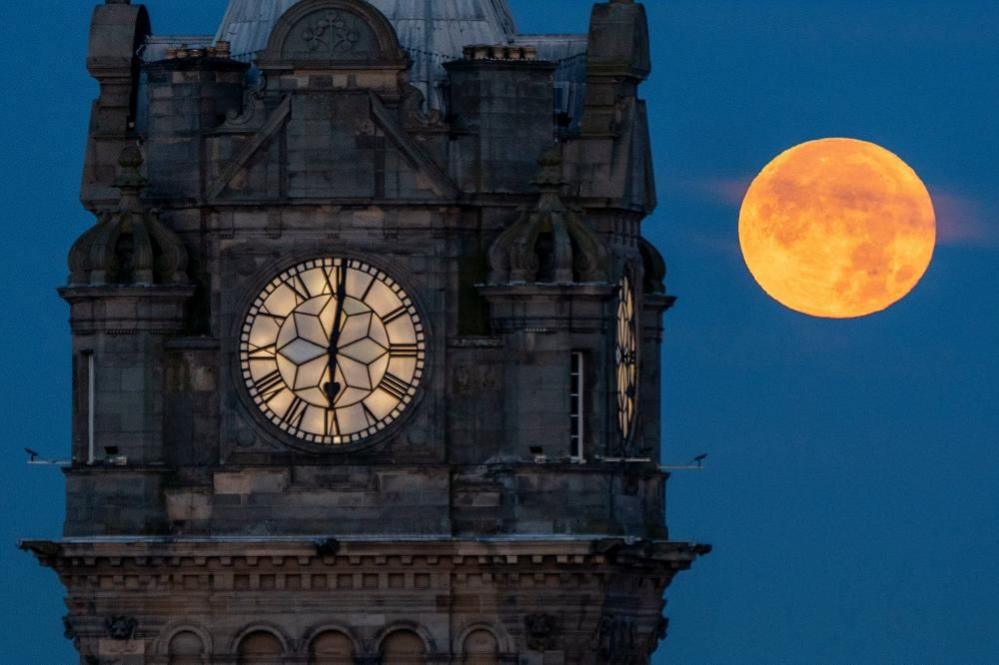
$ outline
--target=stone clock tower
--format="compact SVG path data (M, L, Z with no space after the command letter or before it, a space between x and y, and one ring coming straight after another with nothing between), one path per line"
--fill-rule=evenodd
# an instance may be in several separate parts
M664 507L666 475L660 468L660 350L663 314L669 307L663 258L641 235L641 223L656 206L646 110L637 90L651 70L643 5L623 0L594 5L588 35L519 35L504 0L231 0L216 36L157 36L144 6L109 0L94 10L87 67L101 88L92 110L81 199L97 220L72 247L64 296L71 309L74 385L72 464L66 471L68 510L61 540L22 544L59 575L67 590L65 627L86 665L445 663L548 665L645 664L665 634L663 591L706 547L668 539Z

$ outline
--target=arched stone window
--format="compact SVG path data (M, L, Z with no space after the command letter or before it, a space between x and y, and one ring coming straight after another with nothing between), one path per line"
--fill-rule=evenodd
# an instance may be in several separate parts
M176 634L170 641L168 649L169 657L169 665L203 665L204 644L200 636L193 632L189 631L184 631Z
M244 637L239 646L239 665L281 665L283 650L281 642L273 635L264 631L257 631Z
M499 646L495 636L487 630L480 629L469 633L465 639L463 647L464 657L463 664L468 665L499 665Z
M426 665L426 647L422 639L413 631L401 630L392 633L386 637L382 644L381 651L384 665Z
M342 633L334 631L323 632L315 638L310 646L310 665L354 665L354 646L352 640Z

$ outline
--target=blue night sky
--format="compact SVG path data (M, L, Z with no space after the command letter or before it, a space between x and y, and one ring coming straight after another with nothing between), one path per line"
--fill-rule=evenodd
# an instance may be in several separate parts
M667 319L665 459L677 463L709 451L708 470L673 477L668 495L672 537L712 543L716 551L676 579L669 592L670 637L655 665L754 665L805 664L991 665L999 662L999 324L999 128L999 5L993 0L656 0L648 3L656 71L643 90L651 109L661 206L645 227L670 264L669 288L681 298ZM0 123L7 166L0 181L7 237L1 258L4 464L0 468L3 522L0 531L0 662L45 665L73 663L72 645L62 638L60 585L13 545L17 537L57 537L63 512L62 479L58 471L24 467L21 449L27 445L55 458L69 454L69 356L68 309L53 290L66 279L65 257L72 241L92 222L77 201L89 106L97 88L83 67L91 1L5 3ZM759 290L741 261L737 233L738 202L749 180L776 154L799 142L833 135L871 140L899 154L924 178L937 204L941 239L925 281L906 299L885 313L852 322L811 319L784 309ZM582 0L510 0L523 32L584 32L591 4ZM156 32L213 33L225 0L148 0Z

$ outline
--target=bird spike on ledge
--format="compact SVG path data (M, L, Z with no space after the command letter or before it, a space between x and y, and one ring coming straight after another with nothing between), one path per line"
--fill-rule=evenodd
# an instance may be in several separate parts
M136 286L188 284L186 271L188 260L187 251L179 237L160 221L158 211L144 207L141 195L147 183L140 171L144 159L138 147L131 145L123 150L119 158L120 173L115 185L122 194L116 209L98 212L98 223L77 240L69 254L70 286L102 286L115 285Z

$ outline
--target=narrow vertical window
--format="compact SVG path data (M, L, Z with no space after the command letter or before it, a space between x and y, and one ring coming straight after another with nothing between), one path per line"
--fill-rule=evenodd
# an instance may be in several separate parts
M81 402L86 411L86 425L87 465L94 464L96 455L95 428L96 393L95 356L93 351L84 351L82 355L83 370L85 375L82 386L86 392L84 398Z
M585 354L581 352L573 352L571 360L570 389L570 456L574 462L584 462L584 451L585 419L584 415L585 403Z

